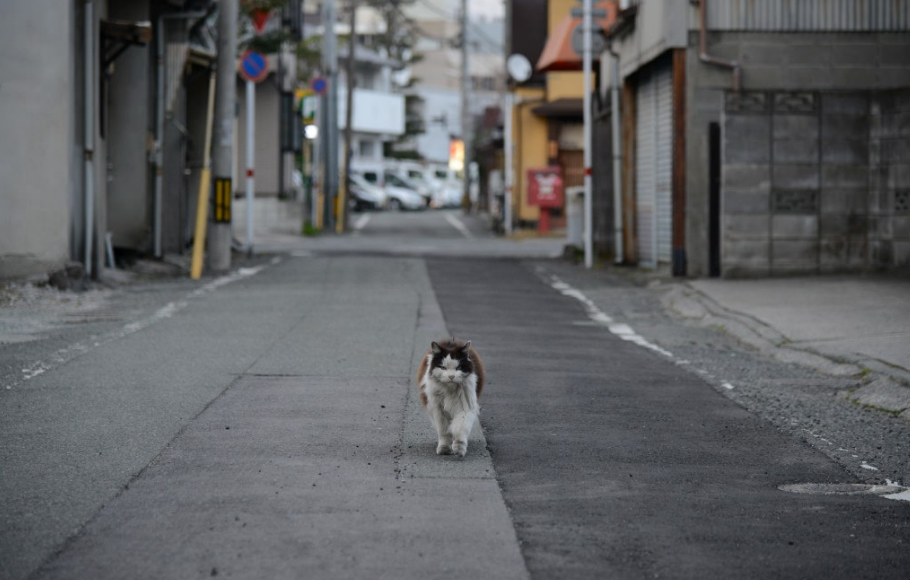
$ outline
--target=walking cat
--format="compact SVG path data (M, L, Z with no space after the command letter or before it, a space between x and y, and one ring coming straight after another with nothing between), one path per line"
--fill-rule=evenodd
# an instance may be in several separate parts
M463 458L467 451L468 439L479 412L479 400L485 380L484 366L481 358L471 347L471 341L462 342L453 338L433 342L419 365L417 376L421 404L426 409L438 435L436 454L455 454Z

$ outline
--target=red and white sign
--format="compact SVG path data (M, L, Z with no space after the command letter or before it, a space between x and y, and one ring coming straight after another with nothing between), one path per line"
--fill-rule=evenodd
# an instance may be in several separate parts
M563 183L560 166L551 166L544 168L533 168L527 170L528 190L528 205L537 205L543 208L560 208L563 204Z

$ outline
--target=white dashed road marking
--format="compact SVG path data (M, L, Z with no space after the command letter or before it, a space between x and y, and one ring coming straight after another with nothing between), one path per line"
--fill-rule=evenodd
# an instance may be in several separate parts
M455 215L451 214L446 214L445 219L455 228L464 235L467 239L472 239L475 237L473 235L467 228Z

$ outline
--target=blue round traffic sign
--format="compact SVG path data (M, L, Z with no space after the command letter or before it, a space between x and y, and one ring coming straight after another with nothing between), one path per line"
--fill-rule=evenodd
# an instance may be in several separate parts
M312 90L318 94L321 95L325 93L327 88L327 80L323 77L317 77L312 80L310 85Z
M256 83L260 82L268 76L269 72L269 68L268 61L264 55L250 50L248 50L242 54L239 70L241 77L248 81Z

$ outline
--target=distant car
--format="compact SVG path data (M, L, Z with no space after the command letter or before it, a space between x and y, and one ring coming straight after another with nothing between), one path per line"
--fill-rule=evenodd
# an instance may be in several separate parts
M462 203L463 193L462 189L456 183L448 183L441 186L434 194L434 206L438 208L444 208L461 207Z
M427 205L426 199L415 191L405 187L398 187L387 183L384 189L389 198L388 207L392 210L419 210L426 209Z
M364 176L357 174L351 174L351 179L349 195L349 201L350 205L354 211L377 210L387 209L389 201L389 196L382 188L368 181Z
M390 172L386 172L384 176L386 191L391 194L390 188L405 189L420 195L424 200L424 206L429 207L432 200L431 190L423 184L414 181L400 176Z
M458 178L458 173L445 166L432 164L425 167L422 171L423 181L429 184L433 191L434 207L442 208L459 207L462 205L463 192L463 181Z

